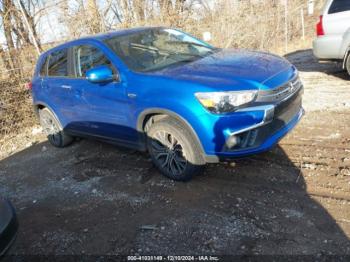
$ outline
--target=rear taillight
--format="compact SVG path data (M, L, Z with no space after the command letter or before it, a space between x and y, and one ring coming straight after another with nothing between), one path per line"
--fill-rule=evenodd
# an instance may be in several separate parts
M317 36L321 36L325 35L323 25L323 17L321 14L320 19L316 26Z
M28 90L32 90L32 82L29 82L25 84L25 88L30 89Z

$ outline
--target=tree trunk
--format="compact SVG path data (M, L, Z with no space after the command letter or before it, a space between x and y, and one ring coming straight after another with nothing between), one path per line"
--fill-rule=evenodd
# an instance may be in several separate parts
M3 0L3 9L2 16L4 32L8 50L10 55L11 68L10 72L11 76L16 76L16 73L19 73L21 76L21 70L19 66L19 62L17 58L17 50L16 50L12 34L11 12L11 7L13 4L11 0Z
M140 0L132 2L134 3L134 9L136 13L137 19L137 20L141 22L145 20L145 6L146 4L144 0Z
M98 33L102 31L103 29L102 21L98 8L96 0L87 0L87 8L88 22L90 26L90 33Z
M164 13L169 13L169 8L170 8L172 4L170 0L159 0L159 4L161 12L161 13L166 14Z
M26 8L22 1L20 1L21 7L25 14L25 18L27 19L31 32L32 30L33 37L32 41L36 41L37 44L40 52L42 51L42 49L38 34L37 33L36 27L35 25L34 16L32 16ZM30 37L29 29L25 26L23 26L23 22L24 24L27 22L25 22L20 10L17 10L17 16L21 17L20 22L22 31L26 41L29 41L26 43L34 45L35 44L30 41Z
M12 68L11 64L7 56L6 55L5 49L4 51L1 45L0 46L0 56L3 64L6 69L6 71L7 69L9 73L11 76Z

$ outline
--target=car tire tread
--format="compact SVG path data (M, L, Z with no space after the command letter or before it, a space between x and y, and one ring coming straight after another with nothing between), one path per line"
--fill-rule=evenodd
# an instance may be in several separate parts
M147 135L147 147L153 161L153 162L163 175L167 176L167 177L177 181L187 181L191 180L193 176L197 174L204 168L205 164L202 151L196 140L188 129L181 123L175 119L170 117L166 117L150 126ZM155 133L160 130L163 130L172 134L178 139L182 146L186 154L187 165L185 171L180 175L174 175L168 172L158 165L159 164L152 153L151 142Z
M45 117L49 117L56 126L58 127L59 131L56 135L56 139L53 139L53 135L48 134L47 136L49 143L55 147L60 148L61 148L65 147L69 145L74 141L73 137L66 134L63 129L60 123L52 112L48 108L44 108L39 111L39 114L40 122L43 126L42 122L42 118Z

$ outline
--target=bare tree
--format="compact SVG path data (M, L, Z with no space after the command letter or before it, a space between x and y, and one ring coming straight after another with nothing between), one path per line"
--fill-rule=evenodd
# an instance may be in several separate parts
M20 32L19 32L23 37L25 41L24 43L27 44L34 45L34 41L36 42L38 46L40 51L42 51L41 42L38 35L37 30L37 26L35 21L35 17L37 13L36 8L38 7L39 1L37 0L27 0L26 3L22 0L19 1L20 7L23 11L25 17L23 17L22 13L17 7L16 10L15 17L18 22L17 22L20 26ZM23 24L27 24L22 20L26 19L28 23L28 26L24 26ZM30 34L29 30L31 30L33 39L30 39Z
M101 17L96 0L87 0L87 5L86 9L87 17L88 17L87 24L89 27L89 33L97 33L103 31L104 27L104 24Z
M13 32L12 21L13 6L14 6L12 1L10 0L3 0L2 3L2 10L1 8L0 13L3 23L3 29L7 47L9 54L9 58L10 56L9 62L4 62L4 64L8 66L11 65L11 67L6 69L9 70L11 75L14 76L16 72L14 71L19 69L19 62L17 58L17 54L12 32Z

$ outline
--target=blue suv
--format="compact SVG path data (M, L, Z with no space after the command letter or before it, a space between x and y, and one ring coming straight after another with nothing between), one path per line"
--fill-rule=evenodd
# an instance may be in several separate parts
M214 163L224 159L247 156L268 150L274 145L296 125L303 115L302 102L303 86L299 78L297 69L285 59L271 54L237 49L219 49L178 30L168 28L158 27L129 29L83 38L63 44L44 53L39 58L31 85L35 110L51 144L57 147L64 147L71 143L74 137L91 137L144 151L148 151L154 163L164 175L175 180L187 181L207 163Z

